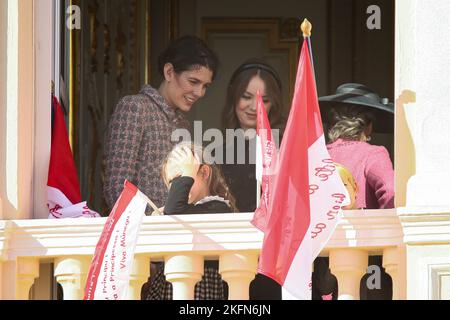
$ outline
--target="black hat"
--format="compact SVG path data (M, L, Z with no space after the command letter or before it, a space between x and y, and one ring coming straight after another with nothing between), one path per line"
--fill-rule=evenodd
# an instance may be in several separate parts
M355 83L346 83L338 87L335 94L318 98L321 111L323 122L328 123L328 109L332 107L339 108L339 106L358 106L369 111L374 114L375 118L373 125L375 132L384 133L393 133L394 129L394 103L389 103L387 98L381 99L379 95L364 85Z

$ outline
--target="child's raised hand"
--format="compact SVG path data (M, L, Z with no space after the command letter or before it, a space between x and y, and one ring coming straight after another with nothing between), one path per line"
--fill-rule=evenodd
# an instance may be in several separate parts
M189 176L195 178L199 169L201 161L197 155L193 153L191 149L187 146L183 146L177 150L175 150L173 156L177 163L177 167L179 168L181 176Z

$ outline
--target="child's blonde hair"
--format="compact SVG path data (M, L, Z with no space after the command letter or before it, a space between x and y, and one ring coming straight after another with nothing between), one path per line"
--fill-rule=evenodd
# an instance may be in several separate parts
M337 170L342 180L346 186L352 201L352 194L350 189L348 188L350 187L353 189L355 200L347 206L347 208L352 209L356 206L356 196L358 191L358 187L356 182L351 172L345 167L338 163L334 163Z
M192 152L195 155L200 159L200 166L207 166L211 169L208 181L208 187L211 196L219 196L229 201L230 206L233 212L238 212L235 199L231 193L220 169L207 155L204 151L203 147L189 141L190 142L181 142L174 146L165 159L163 163L161 172L163 180L167 187L168 187L171 181L174 177L167 177L168 169L181 165L174 156L174 152L183 147L188 147Z

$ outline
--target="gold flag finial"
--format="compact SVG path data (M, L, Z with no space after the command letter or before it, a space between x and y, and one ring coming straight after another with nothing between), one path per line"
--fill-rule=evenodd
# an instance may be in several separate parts
M305 18L301 25L301 29L305 38L311 36L312 24Z

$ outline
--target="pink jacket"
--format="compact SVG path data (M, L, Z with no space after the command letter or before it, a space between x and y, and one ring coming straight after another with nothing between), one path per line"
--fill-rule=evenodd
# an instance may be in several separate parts
M345 166L353 175L359 188L356 200L358 208L377 209L390 208L394 208L394 173L392 163L385 147L372 145L361 141L350 141L339 139L334 142L326 146L333 161Z

